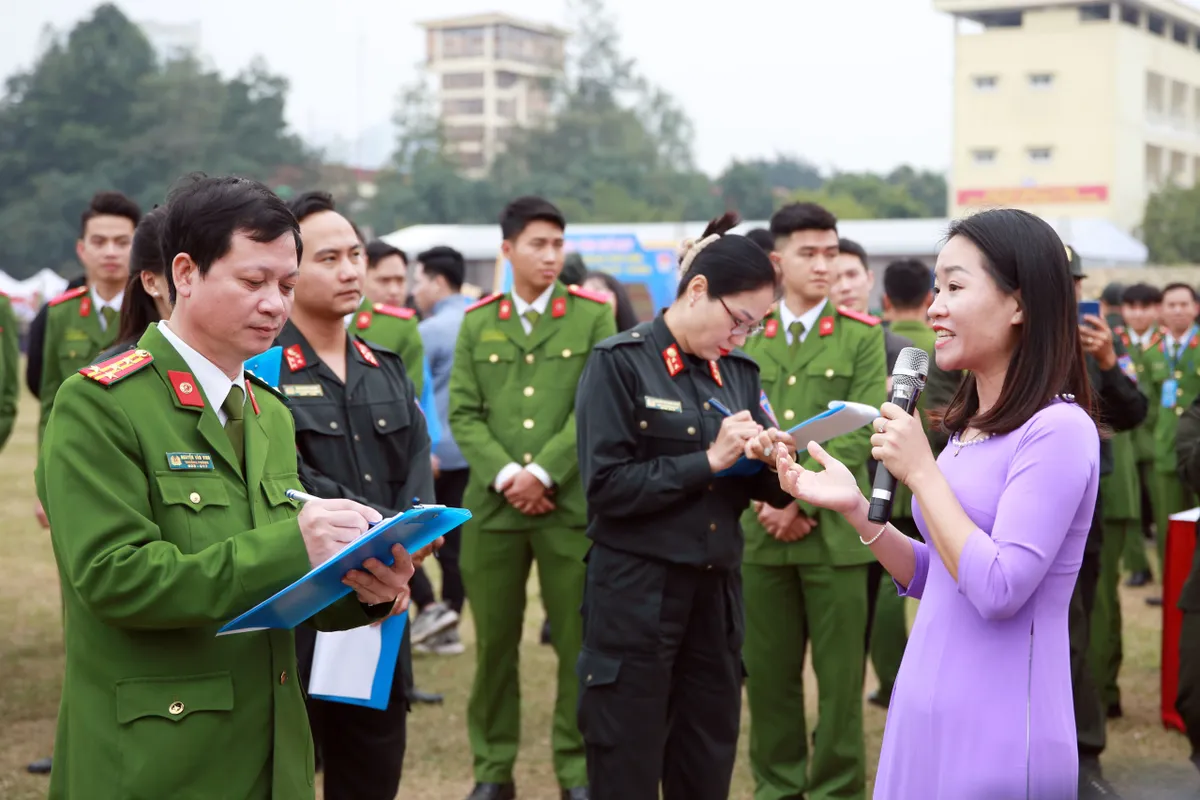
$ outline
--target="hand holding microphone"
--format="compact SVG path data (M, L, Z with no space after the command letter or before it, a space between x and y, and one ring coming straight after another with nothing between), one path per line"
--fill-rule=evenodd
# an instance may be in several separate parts
M881 463L874 480L868 515L870 522L883 523L890 521L894 494L897 481L911 485L912 478L922 470L936 464L919 419L914 413L928 374L929 358L927 352L915 347L906 347L900 353L893 371L893 383L889 401L880 408L881 416L873 422L874 432L871 438L872 457Z

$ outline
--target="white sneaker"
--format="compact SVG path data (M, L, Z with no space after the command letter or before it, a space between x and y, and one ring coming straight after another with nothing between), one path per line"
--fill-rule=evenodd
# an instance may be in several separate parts
M459 614L448 607L444 603L436 602L419 612L412 624L411 639L413 645L419 644L442 632L455 627L459 621Z
M462 654L466 649L461 641L457 628L451 628L429 638L422 643L413 645L414 652L429 655L449 656Z

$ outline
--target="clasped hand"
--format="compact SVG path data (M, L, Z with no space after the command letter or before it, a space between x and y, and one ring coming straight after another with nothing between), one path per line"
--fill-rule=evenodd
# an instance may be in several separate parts
M556 508L555 504L550 500L547 489L540 479L530 471L523 468L499 488L504 495L506 500L515 508L522 513L530 516L538 516L548 513Z
M748 410L743 410L723 419L717 436L707 452L711 468L715 473L731 467L742 457L762 461L773 467L775 452L767 456L767 451L791 448L795 447L794 439L787 433L774 428L765 429L755 421Z

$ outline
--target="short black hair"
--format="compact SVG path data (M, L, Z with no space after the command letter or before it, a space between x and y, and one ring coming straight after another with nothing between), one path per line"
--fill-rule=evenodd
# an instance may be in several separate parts
M111 216L124 217L130 220L135 228L140 221L142 214L139 205L124 194L114 191L103 191L95 194L90 201L86 209L81 213L80 232L81 238L85 235L87 224L92 218L99 216Z
M290 232L294 238L298 264L302 253L302 242L298 222L283 200L261 182L234 176L212 177L194 173L172 191L167 201L167 212L161 235L162 258L170 290L170 302L177 301L172 265L177 254L187 253L196 264L200 275L206 275L213 263L229 253L235 232L243 232L256 242L263 243L272 242Z
M825 208L815 203L807 202L797 202L781 207L770 219L770 231L776 241L801 231L812 230L824 231L837 229L837 218Z
M1100 299L1109 306L1121 305L1124 289L1124 285L1119 282L1110 282L1103 290Z
M719 238L705 246L692 260L680 279L677 290L677 299L683 296L691 280L698 276L705 276L707 284L707 296L718 299L729 295L756 290L771 285L778 296L780 278L767 253L745 236L727 235L728 231L739 223L739 217L731 211L723 215L710 221L698 241L718 233ZM681 255L680 262L686 259L690 248Z
M865 249L856 241L845 238L839 238L839 253L852 255L859 259L864 269L869 271L868 258Z
M505 208L499 218L503 239L514 242L530 223L537 221L550 222L565 231L566 225L565 217L559 209L547 200L536 196L524 196L513 200Z
M1159 305L1162 300L1162 292L1151 284L1139 282L1125 288L1121 300L1122 304L1137 305Z
M298 223L313 214L326 211L337 211L332 195L326 191L313 190L298 195L288 203L288 207Z
M933 285L933 271L923 262L916 259L903 259L889 263L883 273L883 291L893 307L902 311L918 309L926 302Z
M423 271L427 274L443 276L451 287L456 291L460 289L465 279L465 260L460 252L448 246L435 246L417 255L416 259L422 266Z
M1187 289L1191 295L1193 301L1200 301L1200 300L1194 287L1187 283L1181 282L1173 282L1163 287L1162 292L1163 298L1169 292L1181 289Z
M768 253L772 252L775 247L775 239L770 230L763 228L756 228L749 231L744 235Z
M376 266L385 258L392 256L399 256L407 267L409 260L407 255L404 251L380 239L376 239L367 244L366 249L367 262L368 268L372 268Z

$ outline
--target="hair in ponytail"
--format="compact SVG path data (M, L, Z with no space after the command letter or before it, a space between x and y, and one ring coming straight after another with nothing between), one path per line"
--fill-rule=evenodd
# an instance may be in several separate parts
M135 230L130 252L130 274L122 303L119 328L115 342L119 344L135 343L150 325L161 319L155 300L145 290L141 277L142 271L148 271L160 276L168 269L164 263L160 242L166 211L165 207L157 206L149 212L142 216Z
M768 255L756 244L745 236L728 234L741 221L736 212L730 211L710 221L699 240L686 240L681 248L679 258L681 276L676 297L681 297L692 280L700 275L706 279L708 297L718 298L771 286L777 293L779 288L778 275Z

